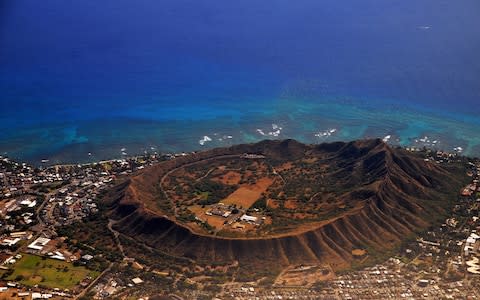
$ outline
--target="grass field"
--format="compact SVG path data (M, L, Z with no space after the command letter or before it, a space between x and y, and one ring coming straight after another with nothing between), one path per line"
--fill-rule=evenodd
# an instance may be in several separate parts
M99 275L99 272L91 271L82 266L77 267L70 263L52 259L45 259L39 256L24 254L22 258L14 265L14 272L6 280L14 280L28 286L41 285L50 288L72 289L88 276L95 278Z

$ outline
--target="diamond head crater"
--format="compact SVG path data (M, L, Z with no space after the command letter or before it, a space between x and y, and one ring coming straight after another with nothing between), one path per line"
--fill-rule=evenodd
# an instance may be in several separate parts
M119 183L106 194L106 214L111 221L113 229L131 242L164 254L199 265L238 266L246 272L253 269L273 269L295 265L321 265L326 273L342 270L377 260L378 256L399 247L404 240L442 221L465 181L465 166L454 164L444 166L404 149L391 147L379 139L306 145L294 140L265 141L209 150L172 158L141 170Z

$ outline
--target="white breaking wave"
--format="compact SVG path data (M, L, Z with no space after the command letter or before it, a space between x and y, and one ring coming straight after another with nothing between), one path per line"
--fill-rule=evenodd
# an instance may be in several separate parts
M213 140L208 136L205 135L202 139L199 140L199 144L203 146L204 145L206 144L204 143L210 142Z
M283 128L277 124L273 123L271 124L272 130L273 131L268 131L266 134L265 131L261 129L256 129L256 132L263 136L271 136L276 137L280 136L281 132L282 132Z
M329 129L327 129L327 130L316 133L315 136L320 138L323 137L327 137L331 136L337 132L337 129L333 128Z

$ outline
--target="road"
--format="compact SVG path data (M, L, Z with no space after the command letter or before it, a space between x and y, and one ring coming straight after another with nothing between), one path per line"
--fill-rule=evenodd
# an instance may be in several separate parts
M107 220L109 221L107 226L114 236L116 243L117 247L121 253L123 257L123 259L127 258L125 254L123 246L120 242L119 237L119 232L113 229L113 226L117 221L111 219Z

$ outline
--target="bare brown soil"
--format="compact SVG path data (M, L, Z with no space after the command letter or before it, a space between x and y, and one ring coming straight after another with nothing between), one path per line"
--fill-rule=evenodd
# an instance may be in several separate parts
M296 209L298 207L297 204L297 200L288 199L290 200L286 200L284 206L286 207L284 208L291 209Z
M224 184L229 185L236 185L240 182L242 177L240 173L234 171L230 171L228 172L220 178L219 179L215 179L213 180L217 180Z
M263 177L259 179L255 184L251 185L246 185L242 186L233 193L229 195L226 199L222 200L221 202L228 205L235 205L239 207L248 208L256 201L260 198L260 197L268 188L274 181L270 178Z
M293 168L294 166L292 162L287 162L281 165L276 168L276 171L280 172L288 170Z
M352 251L352 255L360 257L366 255L367 253L367 251L363 249L353 249Z

